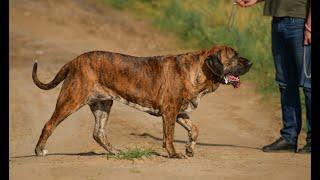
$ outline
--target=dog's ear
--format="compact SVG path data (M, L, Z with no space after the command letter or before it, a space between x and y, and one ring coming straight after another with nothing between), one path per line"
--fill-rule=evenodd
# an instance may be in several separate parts
M221 61L221 51L219 51L217 52L212 55L208 56L205 60L205 62L208 67L212 73L219 77L223 77L224 73L224 66Z

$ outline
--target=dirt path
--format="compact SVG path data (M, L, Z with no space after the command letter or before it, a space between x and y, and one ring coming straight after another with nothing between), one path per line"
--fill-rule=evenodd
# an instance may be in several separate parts
M189 51L178 49L177 44L170 35L164 34L152 28L148 22L135 19L131 14L117 11L98 5L95 1L83 0L57 0L53 1L33 0L10 0L10 144L10 154L9 163L11 179L138 179L146 178L159 179L270 179L277 180L292 179L310 179L310 156L288 153L277 153L267 154L262 152L258 149L265 144L270 142L277 136L280 125L274 109L268 108L262 106L258 95L254 93L254 85L244 82L241 88L236 90L230 87L222 86L214 93L203 98L199 107L191 116L200 129L199 143L196 150L195 157L182 160L169 159L159 156L133 161L108 159L103 155L98 154L104 152L102 148L95 143L92 137L93 125L93 117L87 106L81 109L66 120L58 127L50 138L47 144L49 155L45 157L35 157L33 151L43 126L52 114L61 85L50 91L39 90L33 83L31 77L31 71L34 59L39 59L39 78L43 81L49 81L63 64L84 52L91 50L106 50L141 56L173 54ZM161 118L156 118L116 102L111 112L110 123L107 129L112 144L118 148L122 149L138 147L152 148L162 155L166 155L165 151L161 148L162 128ZM187 138L186 133L181 127L176 126L175 141L176 148L180 151L184 151L184 142Z

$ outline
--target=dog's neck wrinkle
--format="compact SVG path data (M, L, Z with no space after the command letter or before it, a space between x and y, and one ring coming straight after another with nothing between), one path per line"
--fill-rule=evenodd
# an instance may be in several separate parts
M214 91L219 85L219 83L214 83L212 80L208 79L202 71L200 67L199 70L196 74L196 77L193 83L194 90L192 94L193 94L193 97L195 97L204 92L205 90L208 93Z

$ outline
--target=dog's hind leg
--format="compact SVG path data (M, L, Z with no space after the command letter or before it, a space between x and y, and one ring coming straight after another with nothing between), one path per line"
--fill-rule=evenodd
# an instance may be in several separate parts
M79 93L75 90L71 91L69 86L66 86L62 88L62 89L58 99L57 102L55 110L52 116L48 122L45 125L42 130L42 132L37 144L35 150L36 155L41 156L42 156L46 155L48 151L44 149L47 141L50 136L53 132L56 127L66 118L77 110L84 105L85 98L83 93ZM77 95L75 94L82 94L82 95L75 96Z
M190 117L186 114L179 114L176 121L183 127L187 130L189 139L186 145L186 155L190 157L192 157L194 154L194 150L196 142L199 132L197 126L194 125L190 119Z
M105 101L100 101L92 103L89 105L92 112L95 118L95 124L94 128L93 137L97 143L103 147L104 149L110 153L115 154L117 153L117 151L113 149L105 134L105 126L107 125L108 119L113 102L112 100L107 100Z

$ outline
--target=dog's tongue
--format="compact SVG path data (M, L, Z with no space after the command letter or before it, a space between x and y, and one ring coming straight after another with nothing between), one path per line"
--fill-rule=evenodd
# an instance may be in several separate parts
M240 86L240 78L236 76L231 75L227 75L227 77L226 77L229 83L233 85L234 88L239 88Z

